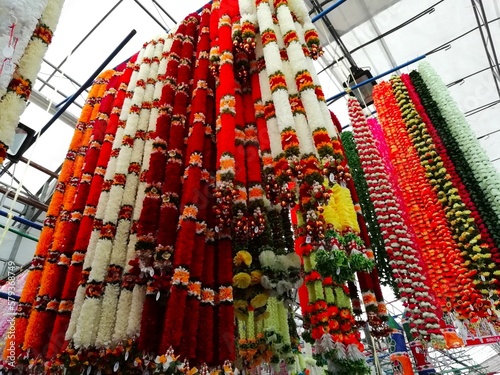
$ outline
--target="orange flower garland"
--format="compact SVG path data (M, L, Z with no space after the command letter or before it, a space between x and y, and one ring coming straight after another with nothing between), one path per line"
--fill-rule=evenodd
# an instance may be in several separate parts
M95 213L104 178L105 171L108 163L115 134L118 126L120 109L125 99L127 85L130 80L137 55L135 56L126 65L124 72L120 75L111 110L108 117L104 115L98 120L108 123L102 135L103 139L99 149L92 148L88 153L99 152L90 186L83 183L79 189L88 189L88 193L84 208L82 211L83 215L76 236L70 264L62 292L58 311L52 331L47 357L52 357L59 352L63 345L64 337L69 321L77 288L81 278L83 262L94 223ZM78 194L79 199L85 194ZM105 109L102 102L101 111Z
M90 144L94 146L88 151L87 147L81 147L75 157L73 175L66 189L62 210L54 231L54 236L43 271L34 308L31 314L23 346L27 350L37 354L45 354L42 348L50 336L56 312L59 307L59 301L67 271L71 261L74 243L82 213L82 207L78 207L74 202L78 199L82 199L85 203L86 196L78 197L82 186L89 185L98 156L94 156L96 143L100 145L100 136L106 126L106 122L99 122L98 118L101 113L100 109L101 97L109 108L114 96L106 91L108 83L115 73L114 71L106 71L95 80L94 85L97 90L97 95L89 103L93 104L88 109L88 118L83 120L88 124L82 140L83 145Z
M394 77L391 81L402 116L408 130L408 134L420 158L420 164L425 168L430 184L437 192L438 200L443 206L447 220L461 252L459 258L456 253L454 259L449 252L446 261L457 263L465 258L469 262L460 263L461 267L478 271L475 282L473 282L474 272L467 273L468 280L461 280L460 284L463 289L458 291L458 299L450 301L453 306L457 305L458 300L469 301L474 305L474 310L470 312L458 311L466 317L477 312L483 316L488 315L487 311L491 304L483 299L477 292L476 288L483 289L482 293L488 295L488 284L492 285L495 291L495 279L483 260L488 258L489 250L482 240L475 227L474 221L470 219L470 212L466 208L453 185L433 142L423 122L409 98L407 90L400 78ZM453 272L448 278L456 278L457 274ZM458 278L465 273L461 269ZM433 268L434 264L429 264L429 269Z
M12 340L8 340L6 347L10 346L11 342L15 342L16 356L19 355L21 346L23 343L28 325L28 319L33 305L37 296L38 287L43 273L45 262L49 254L49 249L53 240L56 226L65 202L66 189L71 182L71 178L74 172L76 156L81 148L87 146L84 142L84 135L89 125L88 120L89 120L95 103L94 99L98 97L103 85L96 85L91 89L78 123L76 125L76 130L71 141L67 155L59 176L55 191L47 212L44 224L38 243L32 263L18 307L18 314L16 318L15 326L16 332Z
M417 240L421 248L425 260L429 267L429 274L432 286L439 298L439 304L445 311L449 310L448 300L454 306L459 306L458 302L463 295L461 291L462 285L470 285L465 279L471 277L461 272L461 256L447 223L447 219L435 193L427 181L424 167L420 165L420 160L406 130L406 126L389 83L383 83L374 93L374 98L385 137L392 150L391 159L398 177L404 199L409 209L409 217L417 235ZM436 268L436 262L439 262L440 266ZM418 196L415 192L419 192Z

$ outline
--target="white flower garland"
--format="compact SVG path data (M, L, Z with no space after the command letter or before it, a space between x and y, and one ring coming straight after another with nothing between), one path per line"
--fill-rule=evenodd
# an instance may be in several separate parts
M418 69L433 98L436 102L442 114L446 121L447 126L467 159L474 175L492 208L498 217L500 217L500 175L493 165L490 161L485 151L480 144L465 117L456 104L440 77L428 62L424 62L419 65Z
M288 89L278 89L273 92L271 87L271 93L276 113L276 117L279 131L282 132L287 128L291 127L296 133L299 140L299 146L302 154L314 153L314 148L311 148L312 143L308 141L310 135L305 136L303 129L297 129L289 99ZM279 46L276 42L268 42L263 48L263 54L268 75L267 85L271 84L268 78L277 75L284 75L284 69L281 57ZM272 9L269 0L263 0L257 6L257 17L261 34L267 31L275 32L275 27L272 15Z
M144 298L140 293L145 294L145 287L138 285L133 288L138 290L135 294L132 290L124 289L121 290L112 342L116 344L128 337L128 328L132 329L134 333L139 333L140 325L140 315ZM168 53L173 42L173 33L168 35L165 43L157 46L162 48L159 57L159 63L156 74L151 101L154 103L159 101L165 81L161 79L155 80L165 74L168 60ZM142 161L141 176L144 176L147 172L153 147L154 139L150 136L156 129L156 123L159 116L159 107L153 105L149 114L148 134L144 148L144 153ZM139 220L142 209L147 184L142 178L139 183L133 215L133 223ZM125 262L124 273L128 272L130 269L129 261L135 257L135 252L137 240L137 236L135 232L131 232L129 238ZM131 310L133 305L138 307L134 309L135 316L132 317Z
M266 116L266 121L269 139L270 139L271 154L274 158L281 154L283 151L281 143L281 137L276 115L270 117ZM270 106L274 107L273 100L269 83L267 70L264 64L257 63L257 66L262 65L258 72L261 91L261 96L262 102L265 108ZM257 61L261 61L264 59L262 42L259 33L256 36L256 57Z
M135 117L137 121L137 127L136 134L146 134L146 131L150 132L150 117L158 72L159 62L163 54L164 40L161 36L156 44L147 80L141 105L141 109L139 113L130 113L127 123L128 128L129 122ZM140 173L140 166L142 165L145 146L145 136L136 136L133 143L126 181L123 191L123 196L120 211L131 209L135 206ZM101 347L110 345L111 337L114 331L119 294L120 294L120 285L115 283L106 284L102 305L101 318L95 346ZM127 247L132 220L129 216L125 215L118 218L116 230L110 261L110 265L114 265L119 267L123 270L127 264Z
M11 59L14 68L22 57L27 46L32 36L34 30L47 4L48 0L0 0L0 14L4 15L0 20L0 52L3 52L4 48L8 47L10 43L14 43L11 39L11 25L15 24L12 36L17 39ZM4 69L0 75L0 99L6 93L7 87L13 75L14 71L8 72ZM0 66L3 62L4 56L0 53Z
M26 106L26 99L14 92L9 91L0 99L0 141L8 146L12 143L15 133L15 129L19 122L20 117ZM17 74L25 80L28 80L34 83L41 66L43 57L47 51L48 45L43 42L40 38L36 37L30 40L18 65ZM64 1L65 0L49 0L44 10L39 23L44 25L54 32L58 22Z
M124 126L132 103L132 96L137 84L139 73L139 68L143 62L146 49L145 45L139 53L131 79L127 91L127 96L123 104L120 116L120 123L115 136L112 149L113 150L107 167L104 179L104 185L112 183L115 174L118 151L122 143L124 132ZM65 338L67 340L71 340L75 334L77 329L77 325L85 297L86 284L82 284L78 288L70 321ZM100 232L100 228L96 228L92 232L87 249L87 254L84 261L83 269L89 271L94 261L96 247ZM103 221L105 211L109 198L110 194L109 190L104 189L100 195L98 204L96 210L95 221Z
M293 114L295 122L295 126L299 140L301 150L303 154L314 153L315 148L312 139L310 135L311 129L308 122L309 118L306 118L306 113L301 111L295 110ZM302 98L298 90L295 79L297 72L301 70L298 66L297 62L288 55L286 60L282 58L283 71L286 81L290 100L293 101L295 97L299 102ZM280 24L274 24L274 31L277 37L277 40L280 50L284 50L285 48L282 31L285 29ZM302 100L302 105L306 106ZM292 111L294 109L292 105Z
M327 130L328 133L331 138L338 138L339 136L337 129L334 124L329 110L326 101L316 69L314 66L313 59L309 56L305 56L308 70L313 78L313 82L317 90L319 90L323 96L321 97L317 97L323 118L323 125ZM296 20L295 25L300 42L303 48L307 48L305 39L304 35L305 31L301 23ZM296 1L294 0L290 0L289 3L290 4ZM304 4L302 0L300 0L299 3ZM292 6L289 7L293 10Z
M113 182L104 214L103 227L96 245L95 254L89 277L89 283L103 283L107 275L108 268L112 261L113 247L117 238L112 231L118 232L119 215L124 196L128 172L134 149L137 130L144 131L139 123L140 117L140 111L146 91L146 83L150 72L152 59L156 48L156 41L152 41L147 45L144 60L140 67L137 83L133 95L130 110L126 122L123 139L116 162L116 168ZM73 339L76 347L87 347L95 345L99 329L99 323L101 319L102 296L98 297L87 297L84 302L75 335ZM112 332L114 328L114 323L106 330ZM108 321L102 324L110 325ZM109 232L105 226L109 227Z
M289 60L293 62L291 65L295 86L295 90L299 90L300 95L307 117L307 122L311 133L320 128L325 128L324 120L322 113L314 87L308 88L301 90L294 78L301 74L312 76L309 71L307 61L299 39L290 42L286 48ZM283 36L290 34L295 34L298 39L298 34L295 28L295 24L291 14L290 9L285 3L276 9L276 13L279 27ZM312 147L313 146L311 137L308 135Z

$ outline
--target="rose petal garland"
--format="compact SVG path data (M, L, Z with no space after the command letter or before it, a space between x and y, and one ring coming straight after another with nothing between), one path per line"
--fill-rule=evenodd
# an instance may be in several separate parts
M387 253L391 259L390 263L392 268L395 279L400 289L403 302L408 310L410 323L414 334L439 343L444 342L440 332L440 325L436 301L424 273L417 244L413 242L404 219L399 202L393 196L394 189L388 178L381 156L375 145L373 137L361 108L356 99L349 97L348 106L355 139L361 162L366 178L370 195L384 239ZM412 258L414 262L409 262Z
M100 114L100 105L102 100L106 100L105 105L112 103L113 95L106 95L107 86L115 71L106 71L95 80L93 88L97 90L96 96L88 101L89 105L82 113L89 117L80 120L88 124L82 138L82 145L75 156L73 173L66 188L62 209L54 231L54 237L48 252L47 262L45 263L35 304L34 309L31 313L24 341L23 347L36 355L45 353L47 348L42 348L48 340L59 304L59 300L69 264L70 264L75 236L80 222L81 208L76 205L77 194L81 192L80 186L87 185L85 181L91 178L88 173L93 174L92 162L95 167L96 156L92 159L85 157L89 153L92 157L92 150L88 152L87 145L93 142L100 143L100 139L95 139L95 136L100 137L106 124L97 121ZM89 168L84 171L84 166ZM81 200L85 201L86 195Z
M8 86L6 94L1 97L0 104L0 122L2 126L0 129L0 163L1 165L6 157L7 150L13 140L16 128L19 122L19 119L26 106L27 99L29 98L32 88L42 63L42 60L52 39L53 34L57 25L64 2L64 0L49 0L34 31L30 41L27 46L23 56L20 60L16 71Z
M436 148L422 120L416 111L410 99L405 86L399 77L393 77L391 81L408 133L419 156L421 165L425 168L429 182L436 192L439 200L445 210L445 214L461 253L462 258L447 256L447 261L458 262L467 259L470 264L466 267L466 263L462 263L461 267L478 271L477 277L470 273L468 283L464 285L465 280L461 280L460 285L465 289L460 296L462 301L470 301L478 313L483 316L487 316L490 303L484 300L484 296L489 294L489 290L492 286L495 292L497 288L496 279L489 271L487 261L491 255L488 248L477 231L474 220L470 218L470 213L465 206L450 178L441 158L437 153ZM476 288L484 294L482 299L477 292ZM451 300L454 307L458 302ZM457 277L456 272L451 277ZM474 284L471 282L474 277Z

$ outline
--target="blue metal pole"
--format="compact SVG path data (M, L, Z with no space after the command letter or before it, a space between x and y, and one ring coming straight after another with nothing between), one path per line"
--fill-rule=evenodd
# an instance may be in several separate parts
M421 55L403 64L397 66L387 71L369 79L359 83L349 88L352 91L361 87L365 85L373 82L400 69L410 65L414 63L424 59L427 55ZM338 99L346 95L348 91L343 91L327 99L326 102L329 103Z
M312 21L313 23L322 18L342 4L348 0L338 0L338 1L329 7L325 9L314 17L313 16Z
M208 1L208 3L196 11L196 13L201 13L205 6L210 4L213 2L211 1L212 0Z
M43 226L39 224L28 220L18 216L12 216L12 218L13 220L21 223L30 227L40 230L44 227ZM8 213L2 210L0 210L0 216L8 217Z
M1 299L5 299L9 301L17 301L17 303L20 299L20 296L8 294L3 292L0 292L0 297Z

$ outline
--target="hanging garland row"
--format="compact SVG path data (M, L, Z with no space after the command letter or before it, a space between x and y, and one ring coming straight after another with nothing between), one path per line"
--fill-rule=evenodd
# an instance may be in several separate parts
M15 361L17 370L24 373L203 374L269 368L277 374L282 367L293 373L311 369L299 348L300 338L296 328L297 289L304 316L305 339L315 346L315 364L337 374L368 374L359 331L364 306L373 334L387 335L387 312L374 266L374 256L341 140L314 70L313 60L322 54L317 34L302 0L217 0L185 18L172 33L148 41L130 62L101 76L92 87L58 181L14 323L16 335L6 342L6 365ZM358 297L356 276L359 281L362 300Z

